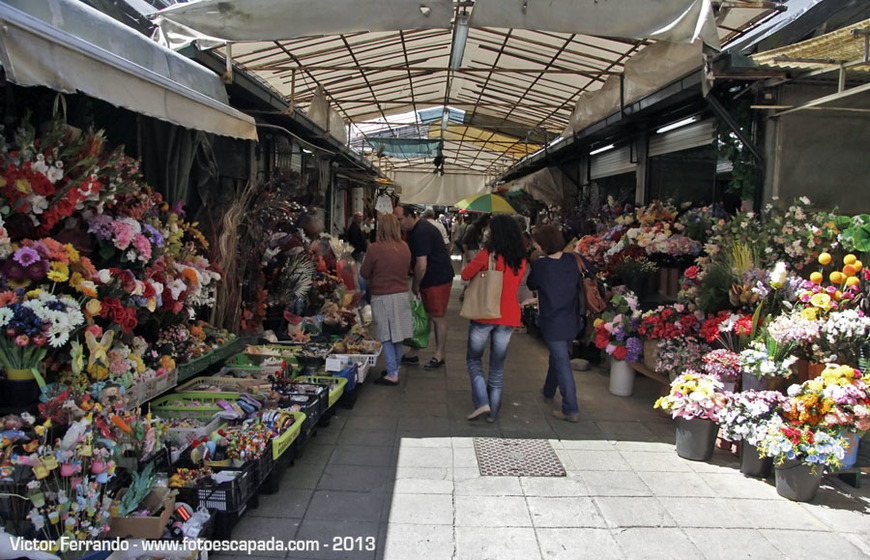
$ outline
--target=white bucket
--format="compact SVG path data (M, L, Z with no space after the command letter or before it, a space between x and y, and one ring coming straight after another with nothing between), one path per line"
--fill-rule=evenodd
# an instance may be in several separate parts
M631 396L636 372L630 367L626 361L622 360L617 360L611 359L610 372L610 384L609 389L611 394L618 396Z

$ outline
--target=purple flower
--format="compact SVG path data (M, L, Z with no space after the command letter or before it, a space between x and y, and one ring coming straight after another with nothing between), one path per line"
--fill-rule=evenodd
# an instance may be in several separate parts
M88 232L94 234L99 240L110 240L113 236L112 225L114 221L112 218L104 214L99 214L92 217L89 224Z
M164 245L164 240L160 232L155 228L149 224L143 224L142 229L145 234L150 239L153 244L159 248L162 248Z
M23 266L26 267L32 263L40 260L39 254L33 249L29 247L23 247L14 252L13 259Z

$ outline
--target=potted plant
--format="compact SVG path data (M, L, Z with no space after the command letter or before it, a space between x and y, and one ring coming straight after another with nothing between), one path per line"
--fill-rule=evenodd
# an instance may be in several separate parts
M842 468L852 467L857 459L859 436L870 428L870 389L861 372L855 368L828 363L819 377L807 381L799 385L793 385L789 390L790 398L784 406L782 414L787 421L801 423L828 430L846 439L846 454L842 459Z
M718 427L717 422L727 403L727 396L723 389L723 384L716 377L689 370L679 376L672 382L669 394L658 399L653 407L669 412L676 422L676 449L679 456L690 460L705 461L712 456Z
M776 485L777 493L784 497L794 501L809 501L813 499L820 485L825 468L839 468L845 455L845 439L829 430L798 421L787 422L780 417L769 423L767 432L758 442L759 451L772 458L775 466Z
M643 348L642 343L636 332L640 321L637 296L630 291L618 288L611 297L606 310L594 323L595 330L594 343L596 347L603 350L612 357L610 372L610 393L619 396L631 396L635 372L627 363L639 361Z
M742 350L739 354L741 362L741 384L743 390L765 390L775 388L780 382L793 374L792 366L797 360L797 356L793 353L796 343L792 342L785 345L780 344L765 330L760 340L756 340L750 343L749 348Z
M771 423L780 421L779 411L786 399L782 393L775 391L751 391L732 394L728 400L725 408L720 415L719 419L723 437L729 441L740 442L741 472L746 475L761 478L768 477L772 468L772 460L759 452L757 447L759 440L766 436Z
M660 306L655 309L643 313L638 333L644 338L644 364L651 369L656 367L658 346L661 341L683 336L696 335L699 331L699 320L693 313L689 312L685 305L681 304L666 305Z

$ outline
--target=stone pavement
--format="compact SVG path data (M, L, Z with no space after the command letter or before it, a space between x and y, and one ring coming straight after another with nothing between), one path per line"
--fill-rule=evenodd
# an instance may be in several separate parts
M632 397L610 396L607 376L597 368L576 373L582 420L573 425L551 417L554 404L546 404L539 393L547 367L547 351L541 342L528 334L514 334L509 349L502 411L495 424L464 419L472 409L464 357L468 322L458 317L457 282L448 314L451 326L445 368L427 372L420 366L402 367L400 387L384 387L370 384L383 366L374 367L352 410L339 409L329 426L319 428L296 463L284 473L279 494L261 497L259 507L246 513L233 532L234 539L291 539L300 547L319 545L320 551L257 553L239 558L479 560L613 558L808 558L870 558L870 482L864 474L864 488L854 489L828 476L813 503L794 503L778 496L772 482L746 478L739 471L739 460L727 450L718 449L710 462L687 462L674 453L674 423L651 408L661 386L639 375ZM549 440L567 472L566 478L480 476L473 446L474 437L538 439Z

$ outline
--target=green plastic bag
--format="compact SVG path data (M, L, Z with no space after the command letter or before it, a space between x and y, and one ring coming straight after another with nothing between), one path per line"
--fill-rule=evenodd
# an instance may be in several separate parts
M429 319L421 300L417 298L413 298L410 302L413 324L413 335L403 341L403 344L415 348L428 348L430 329Z

